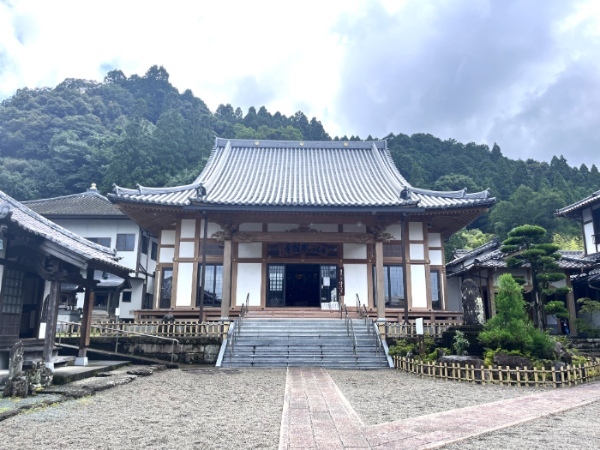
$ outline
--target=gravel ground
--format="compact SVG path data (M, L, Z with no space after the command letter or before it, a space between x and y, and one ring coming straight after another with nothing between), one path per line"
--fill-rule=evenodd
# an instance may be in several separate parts
M539 419L517 426L482 435L478 437L443 447L444 449L461 450L478 450L483 448L492 449L558 449L563 450L567 449L596 450L600 447L600 430L599 426L600 408L600 402L595 402L589 405L559 414Z
M383 371L363 371L329 370L328 372L366 425L372 425L475 405L537 393L539 389L502 386L484 386L425 378L395 370Z
M286 377L286 369L226 369L202 368L194 370L166 370L99 393L93 396L69 401L41 409L32 410L0 422L0 448L6 449L249 449L278 447ZM422 378L396 371L352 371L330 370L329 373L366 425L376 424L541 392L533 389L473 385ZM600 401L587 406L457 443L445 448L451 449L511 448L552 449L600 449L600 432L598 426ZM76 389L122 378L130 367L117 370L112 377L83 380L60 389Z
M192 371L170 370L159 372L149 377L140 377L131 383L101 392L94 396L65 402L51 407L31 411L0 422L1 448L6 449L132 449L142 448L163 449L187 449L278 448L286 375L285 369L245 370L220 370L212 368Z

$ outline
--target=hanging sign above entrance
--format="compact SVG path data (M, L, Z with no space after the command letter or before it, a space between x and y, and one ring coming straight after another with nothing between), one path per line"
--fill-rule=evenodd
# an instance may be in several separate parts
M313 258L336 258L338 254L338 246L334 244L310 243L275 243L271 244L268 244L267 253L270 258L298 258L302 259Z

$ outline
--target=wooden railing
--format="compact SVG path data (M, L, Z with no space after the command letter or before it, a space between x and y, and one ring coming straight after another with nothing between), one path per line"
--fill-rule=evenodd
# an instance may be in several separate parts
M429 377L454 381L482 384L490 384L512 386L554 388L572 386L600 379L600 359L591 359L580 365L568 365L561 367L554 367L550 369L524 368L513 368L498 366L476 367L472 365L464 365L422 361L417 359L395 356L393 358L395 368L424 377Z
M165 323L161 321L140 321L131 323L112 321L99 321L91 324L91 336L114 336L125 333L140 333L159 337L163 336L170 337L198 337L200 336L224 338L227 333L229 325L222 322L205 322L201 323L191 321L177 321ZM64 323L58 324L57 333L57 337L80 337L81 324L77 323Z
M415 337L417 336L416 329L416 324L412 322L406 323L402 323L386 322L386 336L389 338L396 338ZM430 323L424 322L424 334L434 337L441 337L442 333L450 328L459 324L456 322L438 322Z

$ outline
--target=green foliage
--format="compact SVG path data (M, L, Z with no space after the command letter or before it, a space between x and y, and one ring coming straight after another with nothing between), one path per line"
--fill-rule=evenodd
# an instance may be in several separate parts
M540 226L532 225L521 225L513 229L508 233L508 237L503 243L501 251L506 253L506 263L508 267L519 267L528 266L531 272L532 280L532 305L534 324L541 329L545 328L546 320L545 307L550 297L564 296L570 290L566 288L558 290L551 283L565 279L565 274L558 271L559 267L556 261L561 257L557 252L558 245L547 242L546 230ZM569 317L563 302L556 299L552 305L549 314L553 314L561 318ZM564 305L561 310L559 303Z
M525 309L526 304L523 298L521 288L509 273L499 276L499 291L495 298L496 306L496 315L489 320L484 326L484 330L479 334L479 340L487 347L491 349L500 349L504 351L517 351L536 358L552 358L554 346L552 339L544 332L533 326L529 320Z
M583 240L582 236L567 236L556 233L552 234L552 242L557 245L559 249L564 250L568 250L575 251L584 249L583 245Z
M576 319L577 328L580 335L586 336L590 338L600 338L600 328L595 327L592 321L592 314L600 312L600 301L593 300L589 298L580 298L576 301L579 305L579 311L583 316L583 317Z
M519 350L514 350L508 351L501 348L493 349L487 348L484 353L484 366L491 366L495 365L494 359L495 355L500 354L512 356L529 357Z
M446 263L451 260L453 252L458 249L472 250L490 241L494 238L493 234L484 233L479 229L462 229L450 237L445 244L445 251Z
M465 336L463 332L459 331L456 331L452 341L452 345L455 355L461 355L465 354L465 353L468 348L470 344L468 340Z

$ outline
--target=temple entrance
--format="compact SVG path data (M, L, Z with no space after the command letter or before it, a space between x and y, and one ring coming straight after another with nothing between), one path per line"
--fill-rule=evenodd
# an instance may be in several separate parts
M323 303L337 302L337 266L333 265L303 264L270 264L267 270L267 292L266 307L322 307Z

